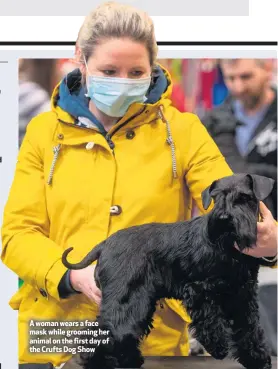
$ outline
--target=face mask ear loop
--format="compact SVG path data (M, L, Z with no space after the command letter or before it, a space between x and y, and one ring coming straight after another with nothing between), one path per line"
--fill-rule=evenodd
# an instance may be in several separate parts
M83 54L84 63L86 67L87 73L88 75L89 73L88 67L85 56ZM89 97L87 92L86 94L85 92L85 97ZM86 79L87 81L87 78Z
M88 73L88 67L85 56L83 56L84 62Z

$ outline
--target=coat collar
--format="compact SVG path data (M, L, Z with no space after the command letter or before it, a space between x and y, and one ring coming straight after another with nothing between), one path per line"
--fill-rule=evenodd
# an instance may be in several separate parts
M172 80L167 70L158 65L158 74L148 95L148 100L144 103L135 103L131 105L125 115L113 126L109 132L101 131L101 128L96 125L91 128L85 127L82 123L84 117L78 117L79 113L85 116L85 119L89 119L91 113L85 114L86 102L84 96L77 96L83 93L81 89L79 92L71 93L65 89L66 80L70 79L68 76L55 87L51 101L52 110L56 115L59 122L55 138L56 142L63 145L77 145L92 141L107 148L107 144L106 135L112 136L122 134L131 129L145 124L149 124L159 119L159 107L163 106L164 111L171 103L170 97L172 92ZM63 103L59 103L61 87L67 95L67 99L72 99ZM75 69L71 78L80 78L80 74ZM68 106L68 110L73 109L78 112L75 116L66 110ZM77 83L71 80L71 84Z

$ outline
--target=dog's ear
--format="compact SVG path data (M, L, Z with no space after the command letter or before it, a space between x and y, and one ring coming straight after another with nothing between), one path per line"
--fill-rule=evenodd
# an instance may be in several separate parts
M267 198L270 194L273 188L275 182L273 179L263 176L251 174L247 174L247 176L251 179L253 186L253 191L257 199L257 200L262 201Z
M212 198L210 194L212 189L213 189L216 182L215 180L214 182L203 191L201 196L202 198L202 204L204 209L207 210L210 205L212 201Z

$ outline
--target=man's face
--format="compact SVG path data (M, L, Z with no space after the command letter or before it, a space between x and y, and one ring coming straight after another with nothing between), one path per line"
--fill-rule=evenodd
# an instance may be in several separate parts
M269 84L271 76L270 68L268 68L267 62L260 64L254 59L239 59L232 63L223 61L221 65L226 85L231 95L240 101L245 109L254 109L261 101Z

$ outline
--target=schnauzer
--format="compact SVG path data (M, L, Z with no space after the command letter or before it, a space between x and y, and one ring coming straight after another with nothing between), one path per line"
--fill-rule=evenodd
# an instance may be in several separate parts
M245 255L234 247L236 243L241 251L245 248L252 248L256 243L259 215L259 203L269 195L273 186L273 180L260 176L245 174L236 174L213 182L202 194L203 207L207 210L214 199L214 207L208 214L186 221L165 224L154 223L131 227L117 232L95 247L80 263L72 264L67 261L67 256L72 248L66 250L63 255L63 264L70 269L83 269L98 259L95 271L97 286L102 290L102 298L98 320L100 329L110 331L110 344L97 346L93 354L81 354L83 368L140 368L144 361L140 349L140 342L152 329L152 319L158 300L166 297L181 300L192 320L190 331L212 357L222 360L228 355L249 369L271 369L271 360L259 320L257 296L257 280L259 267L264 260Z

